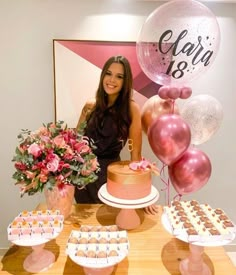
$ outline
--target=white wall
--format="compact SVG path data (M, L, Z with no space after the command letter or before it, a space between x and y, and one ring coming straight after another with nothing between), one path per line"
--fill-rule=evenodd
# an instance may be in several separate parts
M52 39L72 39L136 41L138 32L148 15L163 2L147 1L136 1L70 0L0 0L0 32L1 36L0 51L0 104L2 132L0 138L0 153L1 157L0 176L1 189L0 196L1 221L0 234L0 248L8 246L6 230L8 224L21 210L34 208L43 197L42 195L20 198L18 190L12 179L14 169L11 161L17 142L16 136L22 128L34 129L40 126L42 122L48 122L54 120L53 81ZM185 197L186 199L194 197L202 202L207 202L214 207L222 207L236 223L236 208L234 174L236 159L236 126L234 121L236 117L235 103L236 99L235 51L236 47L236 4L205 3L218 18L222 34L220 50L212 67L201 77L191 84L195 95L205 92L217 98L222 103L224 111L224 120L222 126L215 136L201 147L210 157L213 168L211 179L206 186L194 194ZM152 160L156 159L149 147L146 137L144 135L143 155ZM155 178L155 183L160 191L160 203L165 204L165 194L161 191L162 185L159 178Z

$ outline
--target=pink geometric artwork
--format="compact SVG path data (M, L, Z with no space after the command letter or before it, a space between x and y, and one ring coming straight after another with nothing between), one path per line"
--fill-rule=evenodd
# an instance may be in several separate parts
M55 105L55 120L63 120L73 127L75 126L82 108L87 99L95 95L101 70L104 64L108 58L114 55L123 55L129 60L132 69L133 77L134 98L141 107L142 107L146 100L154 95L156 95L160 86L147 77L142 70L139 64L136 53L136 42L95 41L73 40L53 40L54 60L54 83Z

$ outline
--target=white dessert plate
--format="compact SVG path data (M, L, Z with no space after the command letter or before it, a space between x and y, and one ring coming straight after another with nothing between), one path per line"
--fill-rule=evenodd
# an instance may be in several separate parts
M59 219L61 224L61 226L59 227L55 227L55 229L53 233L41 235L32 232L32 230L33 226L29 224L34 220L39 221L39 220L43 221L45 217L47 222L51 216L51 210L46 210L49 211L45 214L41 214L43 213L41 211L37 211L37 215L32 215L31 211L28 211L28 215L24 216L22 216L22 212L16 217L14 219L9 225L7 230L8 232L8 240L12 242L13 244L21 246L34 246L41 245L48 242L53 239L57 238L60 233L63 229L63 222L64 218L63 215L58 214L52 215L54 217ZM21 227L17 228L20 232L15 233L11 233L14 228L11 228L11 224L14 222L22 222L24 221L29 222L27 229L31 230L31 235L27 234L24 234L23 229L25 228ZM46 228L49 227L52 229L52 225L42 226L44 225L37 225L37 227L33 227L36 229L40 227L46 230L45 232L47 232Z
M107 203L112 206L119 207L126 206L126 208L133 208L134 206L137 208L141 207L145 207L157 201L159 197L159 193L157 189L153 186L151 187L151 191L149 195L143 198L134 200L120 199L115 197L110 194L107 190L106 184L102 185L98 193L98 195L103 202Z
M66 254L70 257L72 261L81 266L87 268L98 269L102 269L114 266L120 262L128 255L129 249L129 241L126 243L118 244L116 250L118 254L117 256L112 256L103 258L99 258L95 257L94 258L77 256L75 255L80 245L81 244L74 244L68 242L71 237L75 237L79 239L89 236L88 238L93 237L97 239L102 236L108 240L111 236L110 235L118 237L118 236L128 238L127 231L105 231L101 232L94 230L96 231L83 232L75 230L72 230L67 244ZM81 249L85 251L94 250L94 245L96 246L97 253L100 249L104 249L104 244L106 247L105 249L108 249L110 244L106 243L101 244L102 247L100 248L98 243L96 244L86 244L82 245ZM103 273L98 273L101 274Z
M200 246L207 246L222 246L227 244L231 242L235 239L235 233L232 233L232 237L231 239L215 241L211 241L195 242L191 242L192 244ZM163 213L161 218L162 224L167 231L171 234L178 239L183 241L189 243L188 238L187 240L186 235L173 235L170 222L169 221L166 214L164 213Z
M11 241L13 244L21 246L33 246L40 245L46 243L55 238L61 233L59 232L55 233L51 238L41 238L39 237L22 239L12 240Z
M102 259L96 258L91 258L81 257L75 256L75 253L69 253L68 255L72 261L79 265L83 267L90 268L98 269L99 268L105 268L113 266L117 264L123 260L127 255L129 253L126 253L122 251L123 252L120 252L119 256L114 257L110 257Z

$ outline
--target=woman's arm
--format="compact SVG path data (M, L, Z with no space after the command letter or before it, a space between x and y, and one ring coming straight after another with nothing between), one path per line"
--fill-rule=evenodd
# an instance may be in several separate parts
M129 139L133 141L133 149L131 152L131 160L134 161L141 160L142 156L141 157L142 143L142 132L141 115L140 110L138 104L133 101L131 101L131 115L132 121L129 132ZM158 208L156 204L153 204L143 209L147 215L148 214L154 215L158 213Z
M87 101L84 106L80 115L76 128L78 130L81 123L84 123L82 122L86 121L87 116L91 111L95 105L95 99L91 99Z
M130 152L132 161L137 161L141 160L142 156L141 157L142 145L142 131L141 118L141 114L139 106L136 102L132 101L131 101L130 105L131 115L131 123L129 131L129 136L128 145Z

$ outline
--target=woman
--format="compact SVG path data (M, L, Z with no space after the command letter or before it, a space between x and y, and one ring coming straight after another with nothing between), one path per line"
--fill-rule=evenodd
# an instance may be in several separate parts
M82 123L86 121L85 135L92 139L96 148L94 152L97 156L100 166L100 170L98 174L98 179L96 182L89 184L82 190L76 190L75 195L76 202L81 203L101 203L98 197L98 191L102 185L107 181L107 166L111 163L120 160L120 152L128 140L129 148L132 162L141 160L142 131L141 120L141 116L138 104L132 98L132 90L133 80L131 68L128 60L122 56L113 56L107 60L101 72L99 85L96 94L96 99L88 101L83 108L81 115L78 122L77 129Z

